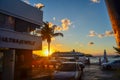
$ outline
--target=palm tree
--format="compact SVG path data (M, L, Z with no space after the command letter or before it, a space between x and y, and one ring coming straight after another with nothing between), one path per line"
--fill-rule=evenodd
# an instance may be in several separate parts
M41 33L40 31L42 39L43 40L47 40L48 46L48 56L50 53L50 47L51 39L52 37L61 36L63 37L63 34L61 33L55 33L55 29L56 25L54 25L51 27L49 27L49 23L48 22L44 22L43 27L41 29Z
M116 53L120 54L120 48L116 47L112 47L116 50Z

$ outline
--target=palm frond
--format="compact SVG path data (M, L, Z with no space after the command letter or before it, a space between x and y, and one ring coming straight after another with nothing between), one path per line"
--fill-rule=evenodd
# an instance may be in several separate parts
M63 36L61 37L65 36L61 33L55 33L54 32L53 37L59 36Z
M120 54L120 48L114 47L113 47L116 51L116 53Z

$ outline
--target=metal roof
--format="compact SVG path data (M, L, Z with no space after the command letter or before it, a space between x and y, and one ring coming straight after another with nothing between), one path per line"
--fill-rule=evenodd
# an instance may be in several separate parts
M1 13L13 16L14 17L27 21L31 23L37 24L38 25L42 25L43 19L43 11L34 7L29 5L25 3L20 0L0 0L0 13Z

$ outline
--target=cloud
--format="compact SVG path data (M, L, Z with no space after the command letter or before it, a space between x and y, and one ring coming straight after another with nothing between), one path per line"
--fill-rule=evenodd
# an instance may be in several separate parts
M88 45L90 46L94 45L94 42L89 42Z
M98 34L98 37L101 38L105 37L105 34Z
M57 26L55 29L55 31L62 31L63 30L61 26Z
M94 37L97 36L99 38L110 37L114 36L114 34L112 30L107 30L109 31L105 31L103 34L99 34L94 31L90 31L88 36L90 37Z
M68 30L70 25L72 24L70 20L68 19L62 19L61 21L62 25L61 23L63 31Z
M106 31L105 34L107 36L114 36L114 32L112 31Z
M56 17L53 17L53 20L56 21Z
M96 3L100 3L100 0L90 0L91 2Z
M54 27L55 31L62 31L62 27L54 24L55 23L49 22L49 27Z
M92 30L90 31L88 36L91 37L93 37L97 35L98 34L94 31Z
M61 25L56 25L51 22L49 22L49 27L53 27L51 26L55 25L55 31L64 31L68 30L72 23L70 20L65 18L66 19L62 19L61 21ZM53 20L56 20L55 16L54 18L53 16Z
M114 35L113 31L105 31L105 33L103 34L98 34L99 39L100 38L107 37L115 36Z
M28 4L30 4L29 0L21 0L24 2Z
M49 27L53 27L54 24L51 22L49 22Z
M36 3L38 4L34 4L35 7L39 9L40 9L45 6L43 5L45 4L40 3Z
M65 31L69 29L69 28L72 24L71 20L66 18L65 18L61 20L60 19L61 23L60 25L55 25L54 23L50 22L49 23L49 27L54 27L55 31ZM53 16L53 20L56 20L55 16L54 18Z

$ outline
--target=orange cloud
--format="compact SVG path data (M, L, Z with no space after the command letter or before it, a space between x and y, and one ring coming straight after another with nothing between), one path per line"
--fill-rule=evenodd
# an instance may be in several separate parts
M35 6L35 7L39 9L45 6L43 5L45 4L39 3L33 5Z
M54 29L57 31L62 31L62 27L60 26L58 26Z
M53 27L54 24L51 22L49 22L49 27Z
M68 19L62 19L61 22L61 26L56 25L51 22L49 22L49 27L53 27L54 26L55 27L55 31L64 31L68 30L70 25L72 24L70 20ZM56 20L55 16L54 18L53 16L53 20Z
M68 30L70 25L72 24L70 20L68 19L63 19L61 20L63 32L65 30Z

